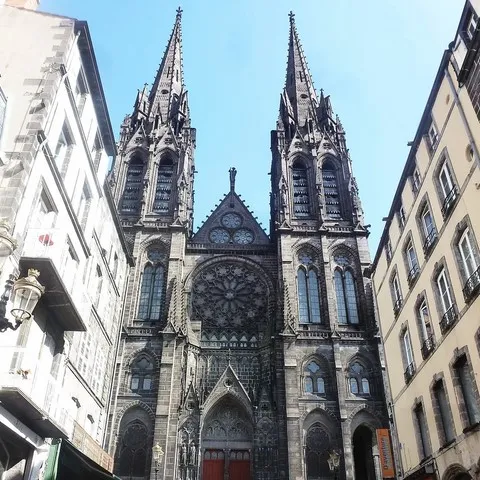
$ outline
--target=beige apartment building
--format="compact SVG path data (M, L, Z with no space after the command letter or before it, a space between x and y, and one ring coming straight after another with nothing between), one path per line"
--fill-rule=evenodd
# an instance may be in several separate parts
M466 2L455 39L444 53L394 198L374 262L374 284L386 361L390 394L390 417L396 454L398 478L442 480L480 478L480 405L478 389L480 384L480 197L480 134L478 97L480 90L477 52L480 41L478 16L480 1Z
M0 1L0 258L4 263L0 272L0 480L106 479L112 478L113 460L103 448L106 435L116 353L121 325L121 303L128 270L127 247L108 187L107 173L117 151L87 24L77 20L35 11L37 1ZM33 296L37 302L21 302Z

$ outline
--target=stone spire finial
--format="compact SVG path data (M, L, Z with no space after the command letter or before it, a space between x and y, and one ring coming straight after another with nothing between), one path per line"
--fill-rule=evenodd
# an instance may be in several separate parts
M235 180L237 172L236 168L235 167L231 167L229 170L230 182L230 192L234 192L235 190Z

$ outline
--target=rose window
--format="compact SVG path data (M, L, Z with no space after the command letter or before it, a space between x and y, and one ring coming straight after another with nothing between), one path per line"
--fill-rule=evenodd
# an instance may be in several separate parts
M205 326L215 326L233 329L242 328L255 325L264 320L267 302L267 289L263 280L254 270L247 266L233 263L228 264L215 265L203 271L196 279L193 289L193 314L195 320L201 320Z

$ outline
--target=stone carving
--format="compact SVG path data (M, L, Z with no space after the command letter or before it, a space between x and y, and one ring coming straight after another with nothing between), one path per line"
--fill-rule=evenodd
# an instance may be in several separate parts
M197 277L193 289L193 311L195 320L201 320L204 326L219 327L223 329L257 329L258 323L265 321L267 302L267 288L262 278L249 266L233 262L214 265L206 269Z
M204 440L209 440L242 441L251 441L251 434L249 426L240 409L235 405L228 403L225 404L218 410L214 420L210 421L207 425L204 434Z

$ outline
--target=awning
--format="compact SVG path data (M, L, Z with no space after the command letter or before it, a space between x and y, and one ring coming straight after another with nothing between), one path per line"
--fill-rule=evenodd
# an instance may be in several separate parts
M56 439L52 442L45 470L44 480L82 480L86 479L93 480L110 480L115 479L120 480L119 478L106 470L78 450L75 446L65 439Z

